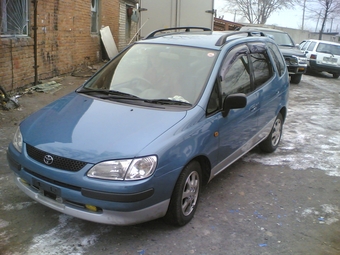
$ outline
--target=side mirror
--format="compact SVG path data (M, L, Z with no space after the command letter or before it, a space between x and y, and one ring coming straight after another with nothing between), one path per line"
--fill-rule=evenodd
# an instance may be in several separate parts
M244 108L247 104L247 99L245 94L241 93L236 93L238 94L233 94L228 96L224 99L222 113L223 117L226 117L231 109L237 109Z

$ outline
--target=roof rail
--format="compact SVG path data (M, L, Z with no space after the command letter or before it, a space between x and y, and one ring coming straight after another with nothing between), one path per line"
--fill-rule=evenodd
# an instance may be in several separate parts
M247 34L247 37L254 36L266 36L263 32L257 31L239 31L237 32L229 33L222 36L218 39L215 45L217 46L221 46L225 44L227 40L228 37L241 34Z
M142 39L147 39L154 38L155 36L155 34L172 30L181 30L185 29L185 32L189 32L193 29L205 31L211 31L211 29L206 27L191 27L187 26L189 27L176 27L160 29L154 31L150 33Z

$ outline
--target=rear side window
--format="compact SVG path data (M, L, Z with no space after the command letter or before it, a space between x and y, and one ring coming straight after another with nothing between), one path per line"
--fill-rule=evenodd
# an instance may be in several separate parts
M259 87L271 78L272 74L272 68L271 63L266 53L265 52L263 53L251 53L250 58L252 63L254 74L254 83L256 88Z
M335 55L340 55L340 44L339 46L337 45L323 43L319 43L319 44L316 50L318 52L325 53L329 53Z
M286 66L285 68L285 65L284 60L277 46L271 43L269 44L268 45L269 51L271 54L273 58L279 74L279 76L282 76L284 74Z
M308 48L306 49L309 51L313 51L314 48L316 44L316 42L311 42Z

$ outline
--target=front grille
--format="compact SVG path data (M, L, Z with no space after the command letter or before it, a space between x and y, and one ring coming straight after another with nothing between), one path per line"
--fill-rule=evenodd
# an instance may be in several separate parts
M81 188L77 186L72 185L60 182L46 177L36 173L26 168L24 168L25 171L33 176L49 183L50 184L57 185L57 186L78 191L81 191Z
M38 149L28 144L26 144L26 146L27 154L33 159L41 163L58 169L75 172L80 170L88 163L84 162L75 160L63 157L58 156ZM48 164L45 163L44 159L47 155L51 156L53 159L52 163Z

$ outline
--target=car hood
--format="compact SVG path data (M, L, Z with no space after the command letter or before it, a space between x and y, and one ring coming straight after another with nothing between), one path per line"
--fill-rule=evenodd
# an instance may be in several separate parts
M24 142L48 153L91 163L96 163L105 160L121 158L132 158L137 156L149 144L159 136L186 116L186 111L170 111L158 108L149 108L117 103L110 101L106 101L93 98L75 93L71 93L40 110L23 121L20 126Z
M283 56L290 56L294 55L300 57L305 57L305 54L300 50L295 47L283 46L279 46L279 47L281 51Z

